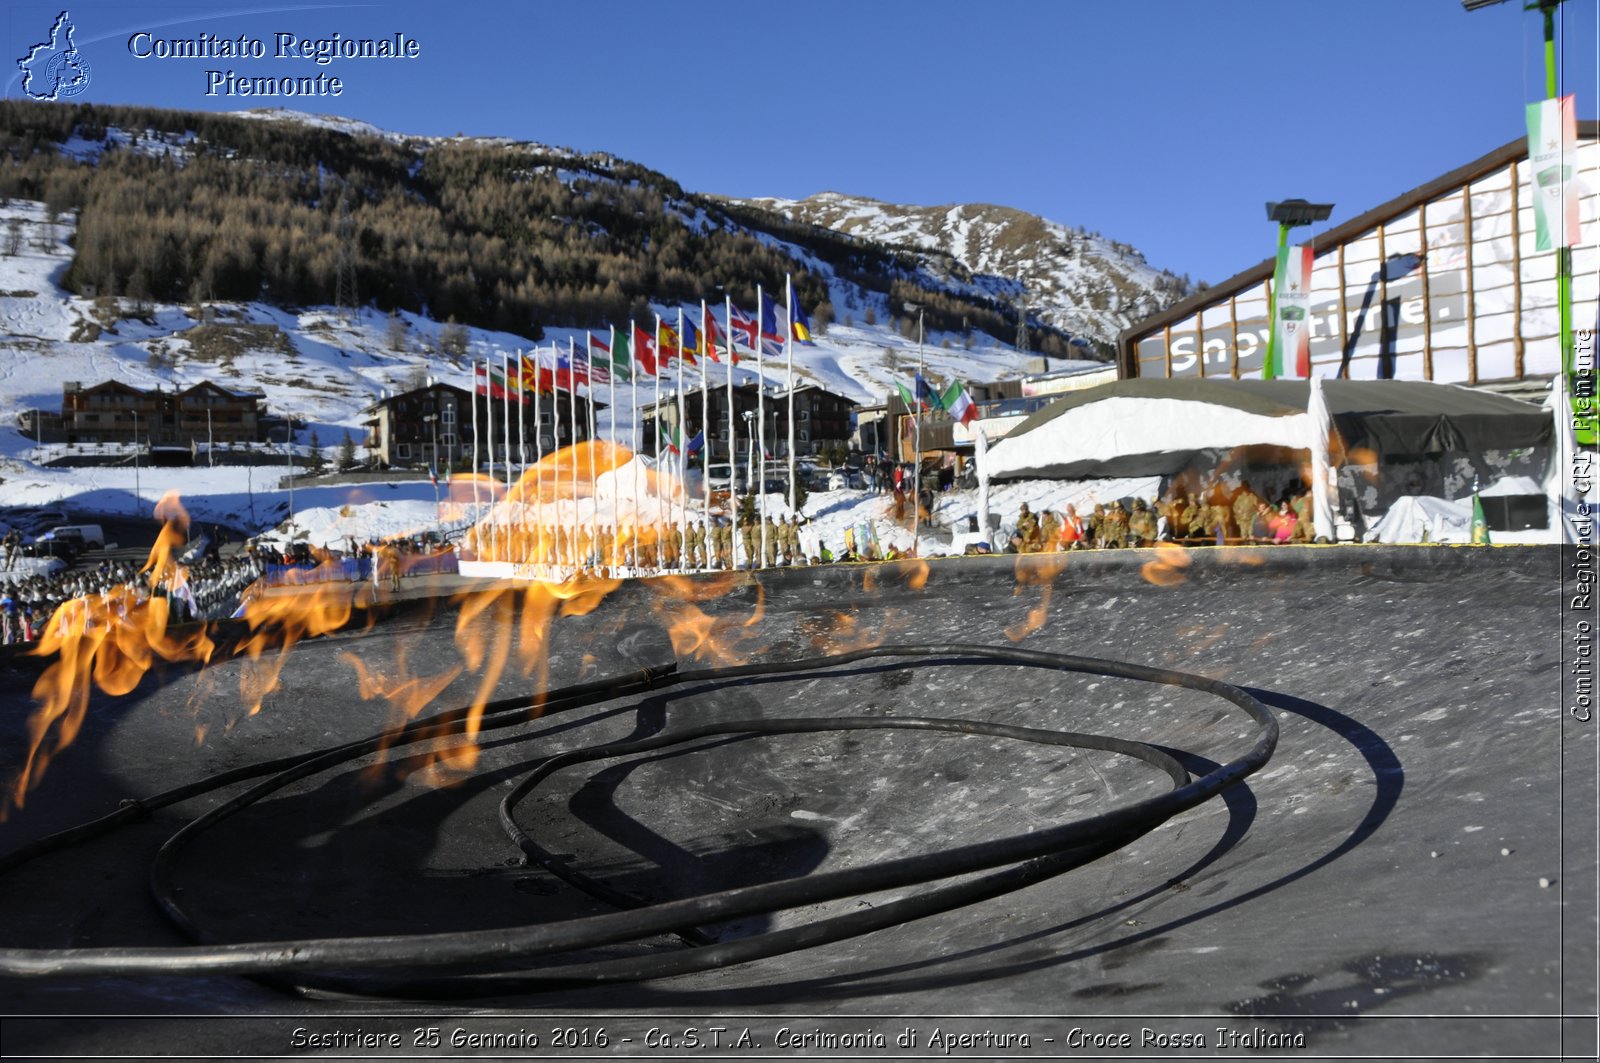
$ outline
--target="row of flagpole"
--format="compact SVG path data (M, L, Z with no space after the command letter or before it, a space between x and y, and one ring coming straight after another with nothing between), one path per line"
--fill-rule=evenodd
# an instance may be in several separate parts
M625 360L616 353L616 328L611 328L606 370L612 408L615 412L615 373L623 369L629 374L632 453L640 455L636 362L656 378L664 368L658 360L677 351L676 432L678 503L676 519L669 521L662 484L662 406L658 392L654 454L657 483L657 527L674 526L686 532L689 522L686 485L689 452L683 445L683 427L687 424L683 390L683 362L700 353L717 362L716 324L703 300L695 346L687 346L683 309L679 307L676 348L662 344L664 322L657 314L652 352L639 353L640 332L629 322L631 356ZM488 443L488 480L497 485L493 399L497 390L502 401L501 430L507 507L486 524L486 545L491 556L508 557L513 517L509 506L526 504L525 492L516 491L512 467L513 452L526 472L528 465L525 414L528 360L518 351L516 373L511 372L510 354L502 352L499 382L495 380L491 362L486 358L481 368L474 362L474 394L484 396L485 438ZM776 323L763 291L757 286L757 319L736 318L731 296L725 298L724 317L726 333L729 459L731 468L737 454L738 433L734 405L735 326L748 327L757 361L757 430L749 441L752 464L757 450L762 456L757 482L764 488L766 479L766 387L764 358L766 346L779 337L767 329ZM552 392L553 433L559 450L561 416L559 398L563 375L569 400L568 418L574 443L578 437L577 387L585 386L588 402L587 437L595 441L597 428L594 407L594 335L586 332L586 346L581 377L574 340L569 339L566 366L561 365L558 348L550 349L555 361ZM786 327L782 330L788 386L790 507L794 509L796 465L794 416L793 348L797 323L805 325L804 315L794 302L792 281L786 281ZM701 362L701 441L704 514L708 520L711 512L709 367ZM536 465L544 461L542 398L545 391L543 353L537 350L532 364ZM744 560L753 566L767 553L769 514L765 489L759 491L760 546L744 552L757 555ZM514 453L510 441L510 403L513 389L518 396L518 448ZM483 468L479 448L479 404L474 400L472 460L475 468ZM736 477L730 476L728 515L730 524L737 527L738 503ZM634 462L634 525L641 523L640 463ZM544 528L542 474L535 496L535 524ZM621 528L620 492L612 487L612 529ZM598 500L591 508L590 540L599 539ZM574 528L577 522L578 469L575 459L572 472ZM480 483L473 481L475 515L482 512ZM596 480L595 447L590 447L590 481ZM613 411L613 442L616 434Z
M686 539L690 525L687 472L694 441L684 440L686 418L683 363L698 354L717 362L717 325L703 300L699 328L688 326L680 305L674 345L664 345L665 323L657 313L653 338L647 338L630 320L628 338L619 349L616 327L611 327L604 359L595 358L596 337L589 331L581 360L571 337L564 363L556 346L549 348L552 366L545 366L543 349L536 350L531 361L518 351L516 373L511 370L510 354L502 352L498 385L489 358L474 366L474 394L485 396L486 438L488 442L488 480L497 485L493 401L497 390L502 401L501 423L506 505L497 515L493 510L480 539L493 557L526 562L546 560L542 537L535 558L527 556L529 540L523 536L523 557L512 557L513 526L526 526L526 487L520 493L514 485L509 407L513 390L518 397L518 460L525 473L529 470L525 413L530 370L532 378L535 430L535 467L541 471L534 490L535 526L545 529L542 395L550 390L554 443L561 451L561 390L567 390L571 440L588 437L590 485L597 484L595 383L602 370L609 387L613 443L616 439L616 374L625 371L630 383L631 454L641 455L637 367L659 380L667 368L659 359L677 357L673 451L677 455L675 513L669 509L662 445L666 433L664 407L658 388L653 449L657 529L675 528ZM766 485L766 404L765 352L777 340L775 308L757 285L758 318L737 317L730 295L725 297L724 315L728 419L729 495L726 513L731 527L739 529L736 460L738 439L734 397L735 333L745 331L756 357L756 425L746 445L752 467L760 453L760 468L752 470L751 483L757 487L759 541L746 544L744 564L754 567L768 554L770 517ZM914 451L913 495L917 505L912 524L913 544L920 529L920 410L933 407L946 410L965 424L973 415L972 402L958 381L943 395L936 393L923 377L922 338L920 318L915 394L896 383L913 417ZM782 333L788 393L788 507L794 512L797 454L795 438L793 348L798 330L792 282L786 282L787 323ZM703 483L702 516L711 521L709 365L699 360L702 417L699 437ZM584 559L575 557L581 524L578 460L574 451L571 479L571 531L563 537L569 547L564 562L575 566ZM643 527L641 461L633 464L632 528ZM601 540L599 499L591 486L588 540L597 545ZM613 478L610 530L614 536L622 530L621 491ZM478 402L474 401L472 463L480 470ZM585 387L587 418L580 432L577 388ZM473 478L474 516L482 513L478 479ZM637 538L630 540L629 564L637 568L639 557ZM564 528L568 522L561 514L558 490L555 527ZM736 559L740 552L735 542L730 552ZM557 553L563 536L555 536Z

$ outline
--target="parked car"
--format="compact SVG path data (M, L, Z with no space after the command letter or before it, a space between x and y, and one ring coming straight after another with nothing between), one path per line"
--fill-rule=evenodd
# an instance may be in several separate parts
M75 525L61 525L51 529L38 538L49 539L76 536L82 543L85 549L104 549L106 544L105 534L99 524L79 524Z
M57 535L42 536L31 543L25 544L22 549L25 556L34 557L51 557L60 559L70 563L85 552L85 544L81 537L71 534L58 536Z
M849 489L862 490L867 487L867 482L864 476L860 471L847 468L842 468L829 473L827 489L832 490L842 490Z

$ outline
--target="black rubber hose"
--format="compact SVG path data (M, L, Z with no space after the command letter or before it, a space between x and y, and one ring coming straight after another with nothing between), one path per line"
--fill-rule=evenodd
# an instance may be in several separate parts
M1226 683L1162 669L1031 651L955 645L876 648L829 658L741 666L651 678L647 686L780 674L872 658L934 656L972 657L1183 686L1218 695L1243 709L1261 728L1248 753L1164 795L1109 812L1026 835L963 846L951 850L661 903L649 907L546 925L425 935L398 935L168 949L116 948L59 950L0 949L0 971L17 974L193 973L218 972L261 974L382 967L486 969L533 957L624 942L737 917L1030 861L1071 863L1069 850L1098 850L1112 839L1127 839L1206 799L1266 764L1279 733L1272 715L1246 692ZM322 768L374 751L383 743L370 740L307 756L294 767L195 821L168 841L157 861L164 866L187 839L269 792ZM174 903L163 904L185 926L188 922ZM458 722L415 737L434 738ZM816 926L781 932L801 937ZM734 942L729 949L765 947ZM152 882L164 878L152 867Z
M42 855L98 837L122 825L147 818L151 812L237 783L283 772L335 750L365 750L374 742L384 747L459 734L471 708L455 708L400 725L355 742L231 769L145 798L125 800L113 813L38 839L0 857L1 874ZM625 676L578 684L555 691L542 698L514 697L485 703L481 721L495 721L493 728L527 720L653 689L661 676L672 673L676 664L648 668Z

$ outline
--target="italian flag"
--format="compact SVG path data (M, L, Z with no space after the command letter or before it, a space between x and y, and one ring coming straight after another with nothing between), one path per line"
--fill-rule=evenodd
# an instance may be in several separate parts
M1312 274L1314 255L1311 245L1297 245L1286 249L1277 269L1277 287L1275 304L1277 337L1278 364L1273 367L1274 376L1280 366L1294 365L1294 375L1303 378L1310 377L1309 331Z
M1574 96L1568 95L1557 99L1548 99L1528 105L1526 110L1530 178L1532 182L1536 228L1536 251L1547 251L1556 246L1571 247L1579 242L1579 189L1575 179L1576 161L1576 126Z
M965 388L959 381L953 381L941 398L941 402L952 418L965 426L977 417L977 410Z

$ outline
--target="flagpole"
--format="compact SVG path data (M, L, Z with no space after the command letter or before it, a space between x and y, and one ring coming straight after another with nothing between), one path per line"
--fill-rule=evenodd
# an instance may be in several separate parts
M542 576L547 572L545 567L546 533L543 509L543 482L544 476L542 438L542 356L536 346L533 352L535 407L536 503L535 517L536 531L534 538L534 562Z
M785 343L788 383L787 417L788 421L788 450L789 492L788 503L792 514L797 510L796 462L796 436L794 412L794 381L792 355L794 319L794 296L791 276L786 273L786 314Z
M706 301L702 299L701 337L706 349L701 362L702 422L702 474L703 516L702 529L706 534L706 542L702 544L702 559L706 568L710 569L710 529L705 526L711 523L711 495L709 475L711 441L709 419L709 367L706 360L711 356L715 340L707 326L711 322Z
M575 339L569 335L569 351L567 380L569 393L569 410L572 424L571 431L572 442L568 452L572 467L572 496L573 518L569 541L569 547L571 563L574 569L579 568L581 561L578 548L578 538L581 525L578 502L578 475L576 445L578 441L578 420L576 394Z
M617 537L620 533L619 495L615 468L616 427L615 422L616 397L615 382L615 374L617 370L616 353L616 330L613 324L610 328L610 342L607 355L610 362L609 396L610 400L608 409L612 431L608 453L612 470L612 477L613 519L611 523L611 548L607 562L608 566L614 568L616 564Z
M478 368L477 359L473 358L473 371L472 425L473 429L472 454L473 514L473 525L475 529L480 519L479 481L480 471L478 404L476 400L478 396ZM477 546L481 548L481 534ZM485 374L485 385L487 380L487 374Z
M752 567L757 567L765 561L767 534L767 498L765 488L765 463L766 459L764 401L764 337L762 327L764 323L765 305L762 287L758 282L758 294L756 316L757 392L757 435L752 444L759 442L759 451L757 471L752 488L757 491L759 516L759 559L753 562Z
M913 409L914 445L915 462L913 480L913 529L912 556L919 556L920 498L921 449L920 444L920 417L921 397L914 386L914 396L917 409ZM918 359L917 384L923 381L924 358L923 345L924 340L923 323L923 311L918 307Z
M595 569L600 567L598 553L600 544L598 495L596 488L597 473L595 452L597 432L594 400L593 371L594 367L592 333L586 328L586 352L588 384L586 395L588 418L586 448L589 459L589 494L591 502L591 556L595 558Z
M661 571L662 555L661 537L666 525L666 514L662 488L661 465L661 429L662 399L660 395L660 375L662 367L660 360L662 356L661 331L662 322L660 315L656 313L654 339L655 353L657 364L655 414L655 471L656 479L654 490L657 500L657 538L655 555L657 572Z
M638 371L630 365L630 400L633 478L632 514L632 531L630 535L631 565L636 575L638 568L638 541L640 514L639 456L639 422L637 396ZM636 328L630 316L629 328L630 360L637 361L638 352L633 349L637 342Z
M506 525L505 541L502 548L503 560L508 562L512 561L510 511L512 487L512 477L511 466L512 452L509 433L510 411L509 403L510 397L509 355L502 350L503 406L502 431L505 449L505 474L506 480L505 503L502 509Z
M495 507L493 496L496 484L493 407L493 387L492 366L489 355L485 355L486 402L485 407L486 431L486 442L488 453L488 492L490 496L489 547L490 561L495 559L498 536L494 523Z
M517 522L520 540L518 554L524 567L528 562L528 540L526 514L526 490L527 456L525 416L526 392L523 353L519 347L516 352L518 391L519 464L521 469L517 505Z
M739 568L737 553L741 538L738 525L736 450L737 439L735 421L733 361L734 363L731 295L725 293L725 319L728 335L727 394L728 402L729 443L728 454L730 475L729 480L729 520L730 566L735 569Z
M685 429L683 390L683 366L685 359L685 335L683 309L680 301L678 308L678 341L679 351L675 397L678 441L677 463L679 472L676 487L679 503L679 514L680 536L686 540L687 523L686 454L687 440ZM682 569L683 552L680 545L678 553L679 568Z

